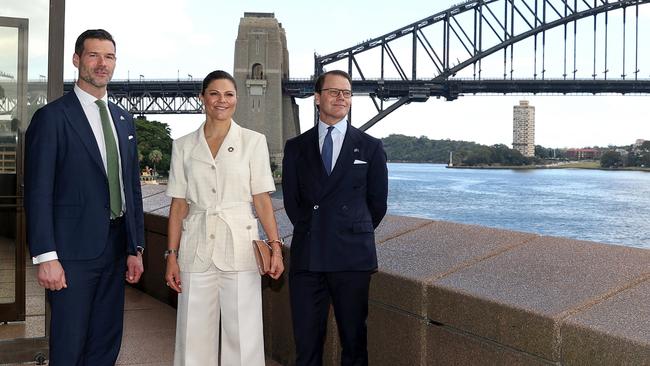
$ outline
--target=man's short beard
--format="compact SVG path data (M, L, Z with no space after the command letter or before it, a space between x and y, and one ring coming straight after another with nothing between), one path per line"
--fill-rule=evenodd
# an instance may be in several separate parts
M81 75L78 77L87 83L92 85L98 88L106 87L108 83L102 85L98 85L91 77L88 77ZM110 77L109 80L110 82Z

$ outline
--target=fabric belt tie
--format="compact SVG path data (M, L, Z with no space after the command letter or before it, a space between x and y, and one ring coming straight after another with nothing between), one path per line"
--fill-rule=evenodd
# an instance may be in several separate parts
M206 245L200 245L197 249L197 257L204 261L211 259L211 254L208 249L212 246L207 245L209 238L207 224L209 216L215 216L224 223L227 229L227 238L229 237L231 243L233 242L232 229L223 213L235 213L248 214L252 215L251 202L231 202L205 209L192 204L190 206L188 216L197 215L202 215L204 216L201 229L204 233Z

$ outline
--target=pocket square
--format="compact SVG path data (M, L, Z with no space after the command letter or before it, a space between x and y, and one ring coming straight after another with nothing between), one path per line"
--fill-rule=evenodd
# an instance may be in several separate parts
M129 135L128 138L128 140L131 140L135 137L133 135Z
M353 164L367 164L367 162L366 161L358 160L354 160Z

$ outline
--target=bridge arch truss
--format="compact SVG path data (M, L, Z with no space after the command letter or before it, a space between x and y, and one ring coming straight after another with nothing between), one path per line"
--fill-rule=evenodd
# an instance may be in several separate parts
M650 0L624 0L620 1L584 0L469 0L383 35L326 55L315 55L315 78L329 68L347 70L352 76L354 94L370 96L378 114L360 128L365 130L401 106L413 102L422 102L433 96L454 100L460 95L485 93L544 94L605 93L650 94L650 52L641 47L650 40L650 7L644 7ZM288 81L285 86L288 93L298 97L311 95L313 88L306 83Z

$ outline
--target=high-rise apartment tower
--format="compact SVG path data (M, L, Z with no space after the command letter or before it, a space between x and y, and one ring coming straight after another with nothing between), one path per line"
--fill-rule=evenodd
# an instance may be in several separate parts
M522 100L519 105L513 107L513 148L519 151L523 156L532 157L535 155L535 107L530 105L528 101Z

